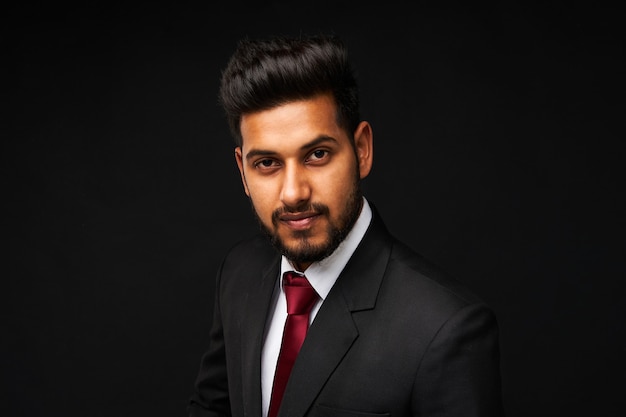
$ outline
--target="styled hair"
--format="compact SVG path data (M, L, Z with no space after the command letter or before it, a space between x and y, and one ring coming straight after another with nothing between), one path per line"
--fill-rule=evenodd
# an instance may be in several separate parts
M337 121L339 125L351 138L360 121L359 109L358 86L354 73L348 60L347 51L340 39L335 36L315 35L307 37L278 37L256 40L244 39L239 42L225 69L222 73L219 100L225 112L229 128L237 145L242 146L240 122L244 114L265 110L293 101L311 98L319 94L326 93L332 94L338 108Z

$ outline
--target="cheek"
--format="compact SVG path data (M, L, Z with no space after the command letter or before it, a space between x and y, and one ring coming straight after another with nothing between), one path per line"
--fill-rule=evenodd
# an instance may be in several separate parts
M352 190L354 182L355 171L353 170L344 169L339 172L335 172L327 177L322 185L324 185L318 189L322 193L320 197L326 201L323 202L332 209L343 211L346 201Z
M249 196L253 204L255 209L259 215L263 217L267 212L271 213L276 200L272 188L265 185L253 182L248 183Z

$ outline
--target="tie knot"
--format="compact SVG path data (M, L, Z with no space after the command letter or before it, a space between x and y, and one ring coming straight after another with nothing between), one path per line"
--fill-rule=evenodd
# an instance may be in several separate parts
M288 314L308 314L319 297L316 292L310 284L306 277L291 271L283 273L283 286L286 296Z

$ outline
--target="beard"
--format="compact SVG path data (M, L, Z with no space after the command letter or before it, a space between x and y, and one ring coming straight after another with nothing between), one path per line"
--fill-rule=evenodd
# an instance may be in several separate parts
M269 239L272 244L281 254L294 263L308 263L319 262L332 254L345 239L358 219L363 204L362 193L357 179L355 179L351 191L346 200L346 205L337 222L330 221L329 207L320 203L307 203L301 207L291 208L286 207L276 210L272 215L272 229L264 224L253 207L253 211L262 231ZM326 231L326 240L314 246L309 239L311 232L307 230L293 232L293 236L299 239L299 243L294 246L287 246L281 238L278 232L278 217L286 212L300 212L303 211L314 211L326 217L329 221Z

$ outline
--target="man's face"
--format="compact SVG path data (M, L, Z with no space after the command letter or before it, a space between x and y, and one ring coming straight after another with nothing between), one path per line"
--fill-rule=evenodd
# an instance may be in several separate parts
M246 194L250 197L255 213L263 228L270 236L274 244L302 271L313 262L318 261L332 253L352 227L360 212L362 201L358 180L366 177L371 169L373 152L371 128L367 122L361 122L355 133L355 147L346 133L336 122L336 105L330 95L320 95L310 99L291 102L271 109L244 115L241 121L243 145L234 150Z

